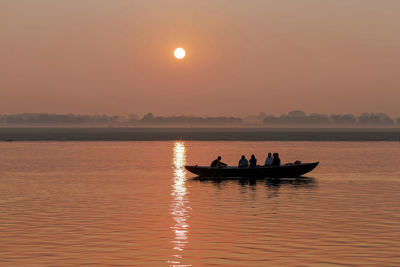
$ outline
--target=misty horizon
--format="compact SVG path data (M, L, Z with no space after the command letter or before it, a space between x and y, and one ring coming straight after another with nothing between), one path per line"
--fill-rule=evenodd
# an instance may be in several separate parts
M123 115L115 115L97 114L93 115L83 114L22 113L16 114L0 114L0 125L6 126L9 125L56 125L60 124L71 125L93 125L116 126L128 126L171 125L179 125L194 126L199 125L222 126L244 126L248 125L279 126L336 126L365 127L372 126L391 127L400 126L400 118L393 118L384 113L369 113L365 112L358 116L353 114L324 114L314 113L306 114L304 111L296 110L277 116L269 115L264 112L260 112L259 114L240 117L230 116L208 116L206 117L190 115L159 116L149 112L141 117L135 114Z

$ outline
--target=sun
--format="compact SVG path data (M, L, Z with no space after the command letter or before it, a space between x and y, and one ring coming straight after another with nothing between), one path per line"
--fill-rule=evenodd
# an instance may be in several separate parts
M186 51L182 48L177 48L174 50L174 54L175 58L179 59L183 59L185 57L186 53Z

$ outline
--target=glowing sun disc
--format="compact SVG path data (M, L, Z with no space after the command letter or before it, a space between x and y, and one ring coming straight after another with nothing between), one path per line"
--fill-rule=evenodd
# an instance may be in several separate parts
M178 59L183 59L185 57L186 53L184 49L182 48L176 48L174 51L174 56Z

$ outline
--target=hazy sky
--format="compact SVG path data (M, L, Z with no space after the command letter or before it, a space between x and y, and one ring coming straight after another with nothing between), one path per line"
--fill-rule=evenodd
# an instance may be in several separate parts
M385 112L393 116L400 115L400 0L394 0L224 0L179 1L89 0L0 0L0 113L17 113L21 112L143 114L149 112L161 115L247 115L263 111L269 114L280 114L299 108L307 112L338 113ZM172 53L177 46L187 49L187 57L180 61L173 58Z

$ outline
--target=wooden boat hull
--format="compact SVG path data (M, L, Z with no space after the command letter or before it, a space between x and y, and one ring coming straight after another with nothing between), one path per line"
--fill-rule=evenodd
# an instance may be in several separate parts
M314 162L312 163L304 163L296 165L287 165L266 167L248 168L229 167L219 168L213 168L205 166L184 166L188 171L201 177L216 178L226 178L230 177L247 178L283 178L298 177L307 173L313 170L320 162Z

